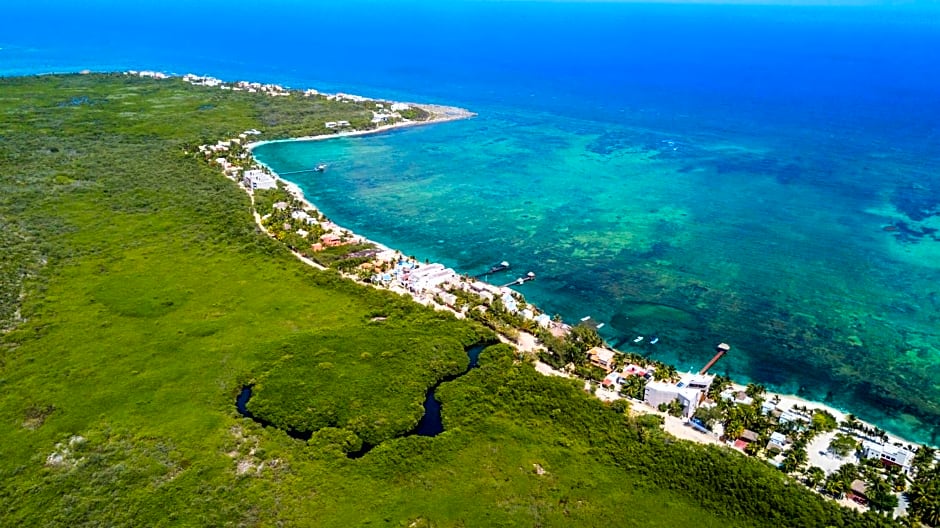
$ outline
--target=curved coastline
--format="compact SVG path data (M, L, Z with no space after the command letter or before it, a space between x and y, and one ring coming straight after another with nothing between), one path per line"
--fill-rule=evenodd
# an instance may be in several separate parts
M431 114L427 120L419 121L406 120L378 126L371 129L342 131L330 134L324 134L294 138L263 140L246 144L245 148L250 152L255 148L266 144L304 141L319 141L332 139L380 134L393 130L473 118L478 114L464 108L447 106L412 103L406 103L412 106L417 107ZM264 166L283 182L296 186L277 174L268 166L255 160L258 163ZM297 198L303 200L302 194Z
M425 121L409 121L380 126L374 129L360 130L294 138L252 142L244 146L251 152L255 148L264 144L299 141L316 141L378 134L401 128L439 123L471 118L478 114L460 108L431 105L421 105L409 103L427 110L434 109L438 111L445 109L450 110L450 114L436 114L431 111L432 117ZM820 402L807 399L794 394L767 391L767 399L779 397L780 405L805 407L811 411L816 409L830 413L841 422L852 414L850 409L839 408ZM685 422L662 413L638 400L633 400L635 411L663 415L666 419L666 429L675 436L700 443L715 443L712 437L696 433L691 435L685 433L690 429ZM307 199L299 185L278 174L274 169L255 158L255 162L264 167L294 195L305 206L320 211L320 208ZM533 352L538 346L534 336L520 331L521 336L518 343L501 336L501 340L514 346L522 352ZM396 250L382 243L362 236L346 226L340 227L365 243L373 244L381 250ZM887 443L900 443L911 446L921 445L885 430L888 437ZM540 364L539 371L547 375L567 375L557 371L553 371L548 365ZM620 399L619 395L610 392L603 394L599 392L595 395L605 400ZM298 258L309 265L322 269L323 267L295 252ZM855 419L858 423L873 428L878 427L863 420ZM457 312L445 306L436 305L437 308L443 308L456 314ZM744 391L744 386L736 383L732 387ZM427 304L416 296L411 295L416 302ZM260 218L256 216L257 223L262 229Z

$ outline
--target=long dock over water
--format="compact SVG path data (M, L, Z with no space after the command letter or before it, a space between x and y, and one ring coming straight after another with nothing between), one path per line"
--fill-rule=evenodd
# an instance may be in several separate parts
M535 280L535 276L534 272L529 271L524 277L520 277L509 283L503 285L500 287L506 287L514 285L521 285L528 281Z

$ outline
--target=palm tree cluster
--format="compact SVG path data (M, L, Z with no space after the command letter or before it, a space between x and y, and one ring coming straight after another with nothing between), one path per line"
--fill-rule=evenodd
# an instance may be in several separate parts
M913 478L906 495L909 503L908 512L908 517L912 525L919 523L933 527L940 527L940 465L935 461L936 449L925 446L918 448L912 463L913 471Z

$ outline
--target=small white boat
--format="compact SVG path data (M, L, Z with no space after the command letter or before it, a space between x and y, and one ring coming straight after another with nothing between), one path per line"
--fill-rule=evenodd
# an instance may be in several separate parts
M650 340L650 342L649 343L654 345L659 342L659 338L655 336Z
M641 336L637 336L633 341L635 343L639 343L643 341L645 337Z

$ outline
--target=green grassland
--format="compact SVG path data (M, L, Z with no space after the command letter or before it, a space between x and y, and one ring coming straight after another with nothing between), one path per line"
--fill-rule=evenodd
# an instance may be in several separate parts
M311 269L254 227L247 195L192 153L192 146L258 127L267 139L313 134L324 120L362 118L364 107L296 96L276 98L117 75L69 75L0 79L0 326L6 328L0 346L0 526L684 526L891 526L893 521L841 510L759 462L722 450L673 441L656 428L589 397L568 381L541 376L501 345L484 351L480 368L439 388L447 431L436 437L400 436L418 421L426 388L466 367L465 346L493 339L484 328L425 308L406 299L344 280L335 272ZM314 432L307 443L238 415L233 402L245 384L255 385L249 409L276 426ZM360 459L345 456L363 442L378 445Z

